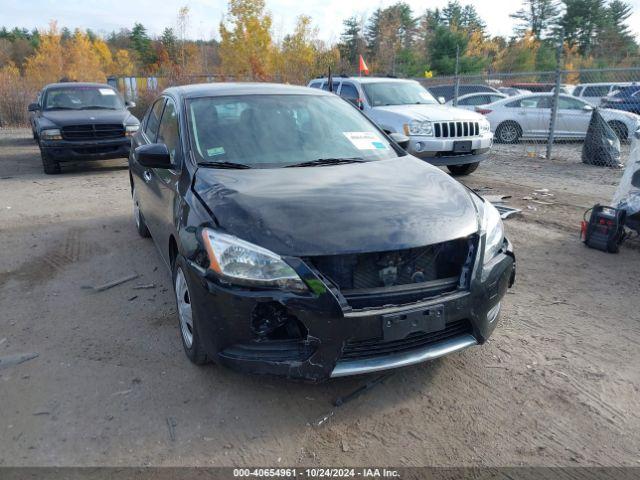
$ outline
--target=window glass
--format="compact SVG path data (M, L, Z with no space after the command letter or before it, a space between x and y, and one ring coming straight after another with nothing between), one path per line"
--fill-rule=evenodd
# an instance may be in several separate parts
M189 134L194 146L194 154L198 162L228 162L245 164L255 168L283 167L303 162L329 158L359 158L368 161L396 158L398 154L373 124L339 97L324 95L247 95L239 96L211 97L194 99L188 103Z
M156 140L160 118L162 114L162 110L164 105L164 98L161 98L155 103L149 112L145 128L145 132L150 142L154 143Z
M44 101L43 110L87 110L91 109L114 110L119 110L124 108L124 103L117 91L110 87L86 86L72 86L58 87L48 89Z
M459 101L459 105L463 105L474 106L484 105L488 103L490 103L489 98L487 95L475 95L475 96L464 99L460 102Z
M340 82L338 81L333 81L332 84L333 92L337 92ZM322 89L326 91L328 91L329 90L328 85L329 85L328 82L324 82L322 86Z
M607 85L603 86L590 86L585 88L582 96L587 97L601 97L605 96L609 93L610 87Z
M551 108L551 103L552 99L548 96L543 97L528 97L521 100L517 102L521 108L535 108L539 109L546 108Z
M365 83L362 85L370 106L406 105L417 104L436 104L438 103L429 91L416 82L408 81L406 82L387 82Z
M558 108L568 110L582 110L586 104L576 99L569 97L560 96L558 102Z
M311 88L315 88L317 89L321 87L321 83L323 82L317 81L313 82L308 86Z
M359 97L358 92L355 86L351 84L347 83L343 83L341 88L340 95L341 96L346 99L354 101L357 101Z
M503 99L504 98L503 96L495 95L489 95L489 102L487 103L492 103Z
M179 164L179 133L177 113L173 100L168 99L163 113L158 132L157 143L162 143L166 145L169 151L172 163Z

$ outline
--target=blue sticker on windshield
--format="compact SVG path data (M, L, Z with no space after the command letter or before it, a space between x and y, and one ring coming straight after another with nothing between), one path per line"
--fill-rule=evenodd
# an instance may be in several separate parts
M222 155L226 154L225 153L225 151L223 147L215 147L213 148L207 149L207 155L210 157Z
M385 149L385 145L383 143L379 142L372 142L372 143L376 150L377 149Z

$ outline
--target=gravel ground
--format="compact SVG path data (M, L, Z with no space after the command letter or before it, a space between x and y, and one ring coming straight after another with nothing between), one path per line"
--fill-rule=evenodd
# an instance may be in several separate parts
M241 375L218 366L194 367L182 353L169 277L151 242L138 237L133 225L126 167L123 161L98 162L65 169L61 176L43 175L37 150L26 131L0 134L0 373L0 465L113 465L260 465L545 466L640 466L639 370L640 358L639 241L629 242L618 256L587 249L578 240L578 226L584 208L610 199L621 172L584 166L578 160L547 161L519 154L497 156L463 181L489 195L511 195L510 203L524 210L505 224L518 256L518 281L506 299L501 323L489 343L430 363L400 370L368 393L335 410L330 401L359 387L366 378L339 379L316 386ZM87 289L133 273L141 277L101 293ZM35 358L16 364L22 354L38 354ZM135 290L137 284L155 284L155 288ZM543 187L553 196L532 195Z

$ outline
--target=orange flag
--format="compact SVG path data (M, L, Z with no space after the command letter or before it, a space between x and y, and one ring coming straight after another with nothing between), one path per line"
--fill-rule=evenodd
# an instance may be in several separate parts
M360 55L359 58L359 70L360 76L364 71L365 75L367 75L369 74L369 70L364 60L362 55Z

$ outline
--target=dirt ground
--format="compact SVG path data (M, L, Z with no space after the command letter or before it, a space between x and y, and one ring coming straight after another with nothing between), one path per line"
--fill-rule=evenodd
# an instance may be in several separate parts
M191 365L182 352L169 276L151 241L139 238L134 229L125 161L111 161L66 168L61 176L43 175L37 149L26 131L0 135L0 430L0 465L112 465L291 466L295 465L498 466L536 465L555 466L640 466L640 312L640 241L630 241L617 256L586 249L578 240L579 221L585 208L610 199L621 172L584 166L577 161L549 161L522 155L522 150L488 161L464 182L488 195L511 195L510 203L524 210L522 215L504 221L518 258L518 281L507 297L500 324L489 343L427 364L400 370L362 396L336 409L330 402L362 385L366 378L338 379L316 386L242 375L214 365L201 368ZM100 293L85 287L100 285L135 272L140 278ZM138 284L155 284L155 288L134 290ZM22 354L38 355L17 365ZM543 187L553 196L532 195Z

